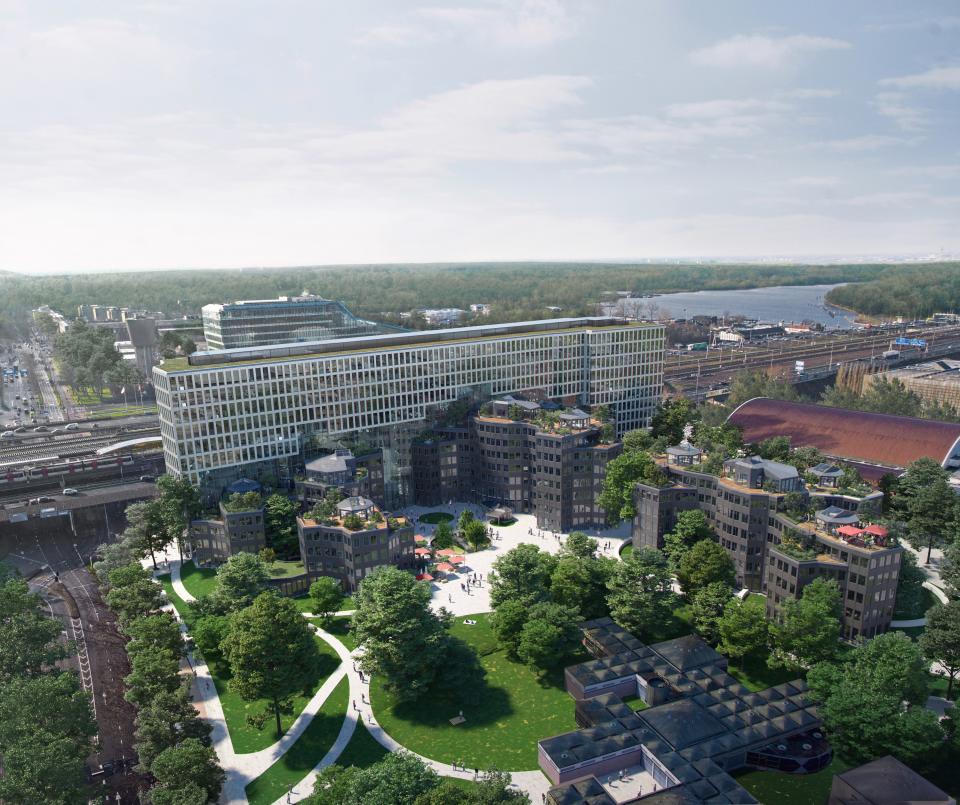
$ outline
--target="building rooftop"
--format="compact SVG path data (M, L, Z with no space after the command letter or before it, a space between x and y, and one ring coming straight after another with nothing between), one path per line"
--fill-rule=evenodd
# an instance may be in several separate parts
M889 755L838 774L834 778L840 780L858 793L856 799L843 795L839 801L844 804L863 803L863 805L909 805L909 803L924 803L924 805L954 804L955 800L939 788L895 758ZM831 795L831 803L835 799Z
M348 464L348 460L353 458L352 451L339 449L332 453L313 460L305 464L305 471L322 474L330 474L346 472L349 468Z
M783 436L790 438L793 447L815 447L825 454L837 458L881 466L892 470L904 468L919 458L926 456L944 464L960 440L960 424L852 410L826 406L762 398L753 398L739 406L726 420L741 429L745 443L756 443L772 437Z
M427 346L514 336L571 332L607 327L658 328L663 326L647 322L630 322L612 317L581 317L538 320L533 321L483 325L380 335L360 336L309 342L298 342L258 347L229 349L194 353L187 358L165 360L160 370L170 372L224 365L303 359L341 353L355 353L363 351Z
M696 635L687 635L681 637L651 645L650 648L665 659L679 671L684 672L707 665L723 661L725 658Z
M341 516L356 513L366 512L376 507L372 500L361 496L349 497L342 500L336 506L338 512Z

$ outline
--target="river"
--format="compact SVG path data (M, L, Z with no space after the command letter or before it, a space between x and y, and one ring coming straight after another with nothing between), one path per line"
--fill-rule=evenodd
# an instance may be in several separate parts
M653 314L658 317L689 318L695 315L705 315L721 317L725 315L739 315L766 322L817 322L828 328L849 329L853 327L856 314L824 303L824 298L829 290L838 286L831 284L800 286L779 286L734 290L714 290L661 294L648 299L627 301L631 305L642 303L645 315L654 307ZM615 305L610 307L610 312L616 312Z

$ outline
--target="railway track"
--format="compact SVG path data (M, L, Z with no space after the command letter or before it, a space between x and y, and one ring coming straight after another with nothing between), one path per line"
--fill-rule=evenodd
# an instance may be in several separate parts
M46 440L25 445L17 442L9 446L5 445L0 446L0 468L6 463L53 456L64 458L89 454L99 448L121 441L160 435L158 427L136 431L129 431L122 434L117 433L93 436L86 436L57 440Z

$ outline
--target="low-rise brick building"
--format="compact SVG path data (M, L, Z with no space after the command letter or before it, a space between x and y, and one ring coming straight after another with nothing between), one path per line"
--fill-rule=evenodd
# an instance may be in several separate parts
M189 532L192 556L196 563L201 565L222 563L235 553L244 552L256 554L266 545L265 535L264 511L262 506L243 510L229 510L221 501L219 507L219 517L201 518L191 522Z

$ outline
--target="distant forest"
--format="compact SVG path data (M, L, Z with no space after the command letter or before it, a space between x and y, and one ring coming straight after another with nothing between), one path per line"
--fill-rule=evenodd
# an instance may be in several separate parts
M884 267L878 275L868 281L834 289L826 296L829 302L867 314L880 315L893 315L900 314L911 317L924 317L936 312L957 312L960 308L960 262L939 263L918 265L897 265Z
M203 304L241 299L265 298L309 292L343 300L359 315L396 322L398 313L421 307L466 307L475 302L492 304L491 322L546 317L546 306L562 307L562 315L591 314L618 290L637 294L850 282L856 284L831 292L830 301L865 312L918 314L960 306L960 263L914 265L728 265L568 263L491 263L306 267L274 269L198 270L29 276L0 272L0 321L22 320L28 311L44 303L71 317L81 303L107 304L165 312L174 315L197 315ZM656 300L669 309L669 299Z
M0 314L14 315L46 304L70 317L81 303L107 304L164 311L173 315L197 314L202 304L300 293L304 290L345 301L357 314L373 317L424 307L466 307L472 303L493 304L492 321L543 317L546 305L560 307L569 315L594 313L605 292L657 293L871 280L886 268L880 265L806 266L597 264L577 263L474 263L460 264L339 266L272 269L198 270L33 276L0 273Z

